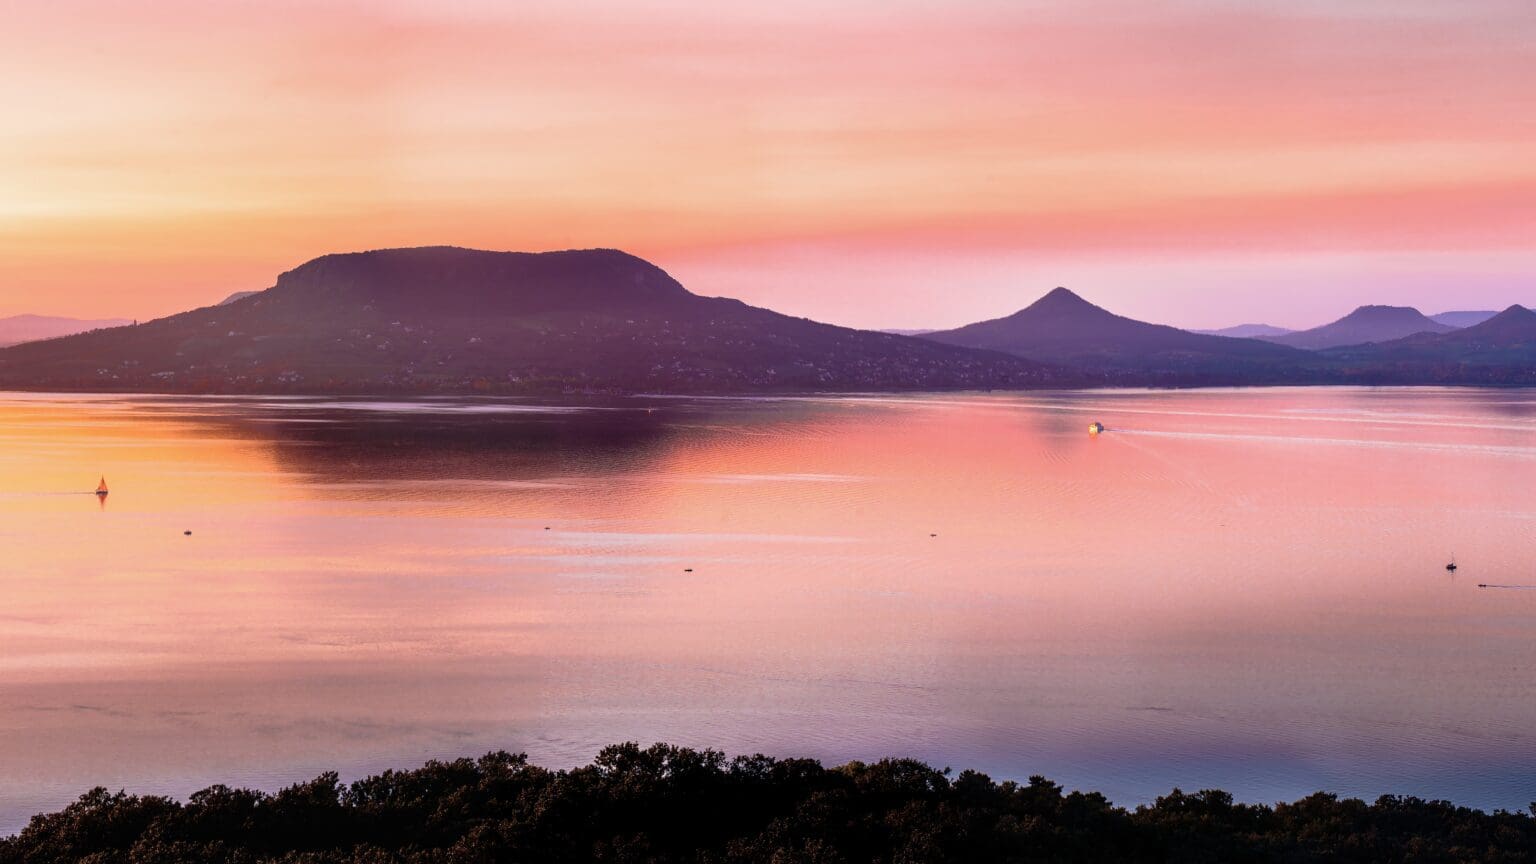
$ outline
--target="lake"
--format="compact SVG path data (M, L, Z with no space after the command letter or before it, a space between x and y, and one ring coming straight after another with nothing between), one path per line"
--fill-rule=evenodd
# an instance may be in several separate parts
M507 748L553 768L586 763L603 744L632 740L847 761L900 755L1021 780L1034 773L1132 805L1172 789L1223 788L1248 801L1292 799L1319 789L1368 798L1391 792L1520 810L1536 799L1536 589L1536 572L1536 392L1459 389L1280 389L980 394L790 399L647 398L554 404L487 400L380 401L0 394L0 834L96 785L181 796L217 782L273 789L335 768L344 778ZM113 490L103 503L89 493L103 474Z

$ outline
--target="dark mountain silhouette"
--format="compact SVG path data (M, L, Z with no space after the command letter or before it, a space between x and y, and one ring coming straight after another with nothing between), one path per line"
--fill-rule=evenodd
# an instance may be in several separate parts
M1478 325L1436 334L1422 333L1383 343L1340 347L1322 352L1325 357L1338 364L1353 378L1369 383L1449 383L1536 386L1536 312L1515 304Z
M1491 310L1479 310L1475 311L1449 311L1430 316L1431 320L1456 328L1461 328L1473 326L1494 317L1499 312Z
M258 291L239 291L231 294L215 305L222 306L226 306L243 299L261 293Z
M1169 326L1151 324L1116 315L1086 301L1066 288L1057 288L1014 315L926 335L922 338L954 345L1007 352L1038 361L1079 367L1096 375L1105 383L1193 385L1235 383L1267 383L1310 379L1314 358L1299 350L1260 341L1192 333Z
M1422 351L1453 353L1461 360L1487 353L1498 354L1509 351L1522 351L1536 349L1536 312L1519 305L1513 305L1479 324L1438 334L1420 334L1373 346L1360 346L1363 353L1381 356L1395 356Z
M1447 333L1432 342L1441 346L1454 346L1463 350L1476 351L1491 349L1525 349L1536 345L1536 312L1516 303L1478 325Z
M1391 341L1417 333L1434 333L1450 331L1453 327L1431 320L1414 308L1379 305L1367 305L1359 307L1341 319L1316 328L1273 337L1261 337L1268 341L1293 347L1315 350L1340 346Z
M104 328L121 326L133 323L127 319L88 319L24 314L0 319L0 347L53 338Z
M199 309L139 325L0 350L0 386L224 392L477 392L571 390L616 391L750 391L1008 388L1075 383L1072 375L1011 356L817 323L723 299L693 295L657 266L616 250L520 253L429 247L327 255L281 275L273 288L227 305Z
M1225 336L1235 338L1259 338L1273 336L1279 336L1295 332L1290 329L1259 323L1250 323L1212 330L1191 330L1190 332L1207 335Z

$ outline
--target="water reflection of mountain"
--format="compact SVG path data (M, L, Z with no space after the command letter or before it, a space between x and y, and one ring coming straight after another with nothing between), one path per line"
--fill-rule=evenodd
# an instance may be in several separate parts
M310 483L372 484L405 481L453 484L524 484L579 477L586 480L646 473L674 458L679 450L738 438L747 439L790 425L828 420L827 407L818 400L720 400L624 399L550 403L497 400L424 400L385 402L373 400L170 399L132 399L125 404L135 415L188 426L187 438L245 441L261 446L276 469Z
M543 478L568 474L609 474L633 471L651 461L681 430L672 423L678 412L641 406L591 405L586 406L440 402L430 403L220 401L211 405L171 400L138 409L146 413L200 427L200 434L262 443L279 469L325 483L389 480L453 480L482 481Z

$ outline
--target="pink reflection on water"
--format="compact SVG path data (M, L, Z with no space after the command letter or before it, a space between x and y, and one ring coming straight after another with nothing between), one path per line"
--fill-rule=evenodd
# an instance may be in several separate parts
M201 401L22 399L0 402L0 533L5 565L0 580L0 828L97 784L183 795L214 781L274 786L338 767L348 774L504 746L558 766L587 760L601 744L630 739L848 759L910 754L1014 777L1036 772L1133 802L1173 787L1220 786L1261 801L1326 788L1368 795L1391 791L1517 808L1535 758L1536 598L1475 588L1525 571L1536 542L1536 397L1485 391L1273 390L663 403L658 411L444 412ZM112 507L92 509L79 489L104 471L113 478ZM1452 577L1441 568L1453 550L1463 569ZM1111 431L1088 437L1091 418Z

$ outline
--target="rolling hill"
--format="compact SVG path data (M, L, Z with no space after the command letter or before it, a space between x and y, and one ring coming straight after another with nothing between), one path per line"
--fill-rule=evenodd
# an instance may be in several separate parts
M1491 310L1469 310L1465 311L1449 311L1429 316L1433 321L1457 328L1462 328L1475 325L1494 317L1499 312Z
M1212 335L1239 338L1258 338L1285 335L1296 331L1285 328L1259 323L1249 323L1211 330L1191 330L1190 332L1206 335Z
M1299 382L1327 379L1327 373L1308 352L1262 341L1193 333L1168 326L1148 323L1117 315L1090 303L1066 288L1056 288L1029 306L1010 316L923 335L924 339L978 349L1002 351L1042 362L1078 367L1106 383L1198 386L1221 384Z
M1352 379L1367 383L1400 384L1422 384L1445 383L1503 386L1536 386L1536 312L1515 304L1483 322L1469 327L1436 334L1422 333L1383 343L1349 346L1326 350L1322 354L1345 370Z
M1417 333L1438 333L1450 331L1454 327L1430 319L1412 307L1399 307L1380 305L1367 305L1359 307L1344 317L1328 324L1307 330L1280 335L1259 337L1271 342L1292 347L1315 350L1341 346L1390 341Z
M273 287L248 297L150 322L0 350L0 387L217 392L515 392L555 390L717 392L1012 388L1075 383L1073 375L1017 357L894 335L848 329L791 317L732 300L694 295L658 267L615 249L540 253L493 252L447 247L421 247L322 256L280 276Z

